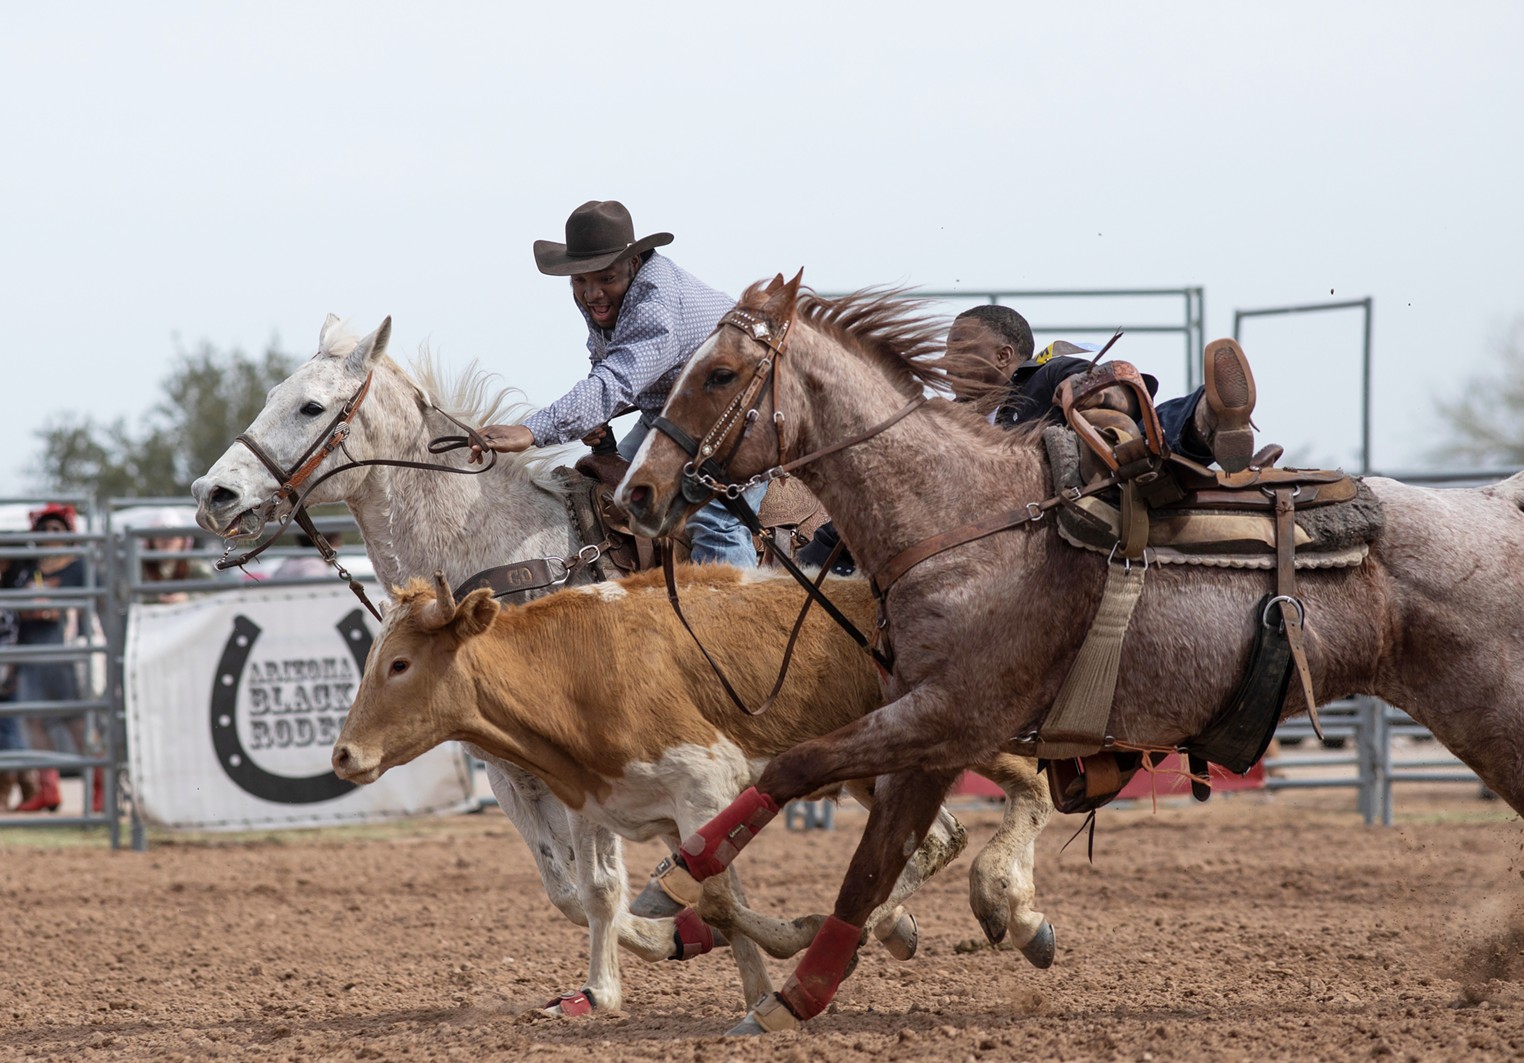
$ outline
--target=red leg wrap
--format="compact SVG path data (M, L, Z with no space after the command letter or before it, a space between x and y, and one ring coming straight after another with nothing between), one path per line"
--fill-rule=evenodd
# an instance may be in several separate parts
M687 960L711 951L716 946L716 935L712 928L703 922L692 907L682 909L674 919L677 952L673 959L678 960Z
M702 881L726 869L743 847L777 814L779 807L770 796L761 793L754 787L749 787L716 817L682 842L680 852L683 863L696 880Z
M584 991L562 993L548 1002L543 1007L545 1011L559 1006L564 1017L578 1017L589 1014L594 1010L595 1005L590 991Z
M799 1020L808 1020L823 1011L832 1000L861 941L862 929L833 916L827 918L816 935L799 965L779 992L779 996Z

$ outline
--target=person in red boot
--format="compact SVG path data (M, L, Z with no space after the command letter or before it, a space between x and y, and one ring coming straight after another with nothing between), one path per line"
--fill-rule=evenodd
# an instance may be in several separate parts
M81 696L73 662L25 661L17 665L15 701L22 702L78 701ZM85 586L87 574L82 556L70 554L48 554L34 560L16 582L44 594L48 590ZM70 616L68 610L49 609L20 612L19 645L58 645L66 642ZM36 793L16 807L19 812L56 811L61 803L58 769L39 770ZM75 531L75 511L71 505L50 504L30 514L34 533L62 533ZM30 744L35 751L56 749L44 720L35 717L28 719ZM63 719L78 752L83 753L88 749L85 721L81 715Z
M22 803L29 800L35 793L35 773L0 766L0 811L9 810L11 790L20 787ZM18 717L0 715L0 764L4 763L4 754L26 750L21 721ZM19 619L13 610L0 608L0 646L15 645L19 634ZM15 665L0 661L0 707L14 700L15 685ZM17 569L16 562L9 558L0 558L0 588L13 588L12 578Z

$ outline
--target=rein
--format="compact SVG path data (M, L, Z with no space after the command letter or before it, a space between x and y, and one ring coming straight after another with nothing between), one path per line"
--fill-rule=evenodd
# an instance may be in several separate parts
M663 569L670 603L676 615L733 703L746 716L760 716L769 709L782 689L798 637L811 604L818 598L828 612L860 645L882 662L877 651L857 629L819 589L846 544L839 540L814 581L793 568L796 578L809 592L792 628L774 685L768 694L755 710L748 708L690 625L682 611L675 580L675 567L672 550L667 551L663 558ZM783 555L774 553L781 560ZM743 499L740 504L746 506Z

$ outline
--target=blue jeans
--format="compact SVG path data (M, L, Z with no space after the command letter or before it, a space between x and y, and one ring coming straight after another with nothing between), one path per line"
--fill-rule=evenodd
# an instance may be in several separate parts
M1194 414L1197 406L1204 396L1204 387L1199 387L1189 395L1172 399L1156 404L1156 410L1165 440L1170 450L1205 465L1210 465L1215 460L1212 452L1198 436L1193 425Z
M21 721L18 717L0 717L0 751L27 749L27 745L22 736Z
M751 532L717 500L711 500L691 514L686 523L691 545L691 560L700 563L722 563L744 568L756 566L757 553ZM631 461L650 429L648 415L643 414L618 445L619 455ZM760 505L768 485L763 483L747 489L742 496L754 511Z

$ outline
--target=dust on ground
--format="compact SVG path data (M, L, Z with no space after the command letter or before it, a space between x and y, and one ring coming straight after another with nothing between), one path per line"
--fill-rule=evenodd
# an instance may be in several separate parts
M903 964L871 945L832 1007L801 1031L751 1041L721 1037L744 1012L734 967L724 950L687 963L648 964L626 955L624 1011L576 1020L535 1020L533 1008L559 991L582 985L586 938L547 902L526 847L499 811L377 828L223 837L155 837L149 852L109 851L99 834L0 832L0 1060L332 1060L469 1059L723 1061L1213 1060L1480 1060L1524 1058L1524 829L1506 807L1477 800L1474 787L1440 787L1400 799L1397 827L1365 827L1348 796L1313 792L1219 795L1204 807L1177 801L1102 811L1092 866L1080 841L1060 852L1080 820L1058 816L1038 844L1039 905L1057 928L1057 964L1037 972L1014 951L987 947L966 904L967 853L911 902L921 926L920 955ZM748 849L739 862L754 906L782 915L827 910L866 816L844 805L831 832L786 832L780 819ZM976 846L999 822L993 805L957 806ZM628 865L641 878L664 851L657 843L627 846ZM793 964L769 963L779 985Z

